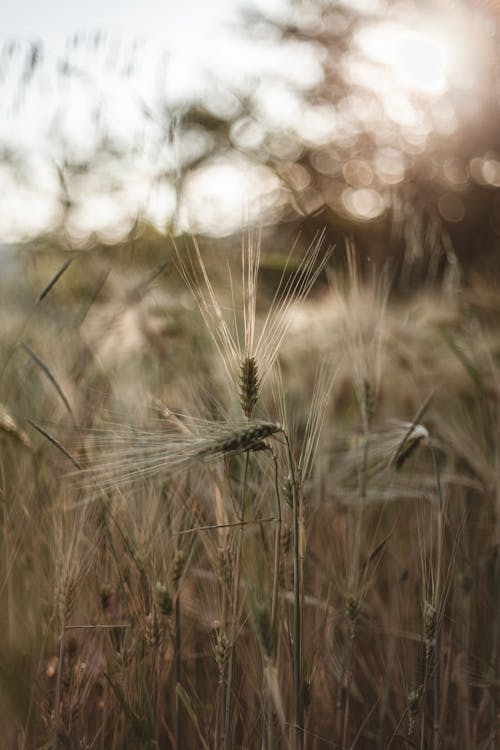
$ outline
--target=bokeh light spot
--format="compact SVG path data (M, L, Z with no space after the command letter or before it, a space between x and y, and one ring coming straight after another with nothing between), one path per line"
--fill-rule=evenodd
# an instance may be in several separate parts
M360 220L372 220L380 216L384 211L385 206L382 196L376 191L370 188L364 188L358 189L346 188L342 194L342 201L347 211Z
M380 179L387 184L397 184L403 181L405 174L406 160L403 154L395 148L387 147L378 150L375 156L374 163L376 172Z
M495 187L500 187L500 162L495 159L486 159L483 164L482 169L482 173L484 181L489 185Z
M370 165L366 161L358 159L350 159L343 165L343 174L346 181L348 183L353 187L359 188L362 187L368 187L373 181L373 171Z

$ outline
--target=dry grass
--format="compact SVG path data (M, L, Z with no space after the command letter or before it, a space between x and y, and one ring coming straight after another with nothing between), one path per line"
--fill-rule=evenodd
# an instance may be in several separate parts
M500 392L497 300L470 289L424 289L404 301L392 293L387 273L360 280L352 250L345 270L307 299L327 249L316 243L294 271L284 269L275 298L257 290L259 248L257 238L243 248L242 277L230 258L231 285L210 256L178 249L177 262L192 291L181 291L173 263L164 275L129 280L128 290L80 256L70 265L57 264L36 285L24 280L24 303L4 302L0 394L1 607L3 635L0 651L0 727L5 747L116 750L166 748L494 748L498 742L500 578ZM79 296L71 294L72 274L79 274Z

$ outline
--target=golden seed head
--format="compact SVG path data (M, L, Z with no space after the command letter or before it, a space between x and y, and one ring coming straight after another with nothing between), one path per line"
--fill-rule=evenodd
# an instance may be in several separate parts
M432 650L435 644L435 640L438 623L438 613L435 607L430 603L426 601L424 608L424 613L423 617L424 621L424 634L425 656L426 664L428 664L431 657Z
M156 610L154 608L146 617L145 629L144 633L146 644L153 649L158 649L162 646L164 637L164 631L160 623Z
M216 632L214 650L216 663L219 670L219 686L223 686L226 665L228 660L231 648L230 642L219 621L214 621L213 627Z
M424 628L426 641L430 641L434 638L436 630L437 622L437 611L434 606L430 602L426 602L424 606Z
M256 360L254 356L248 356L241 362L240 371L240 402L245 415L249 418L252 413L259 396L260 388L260 381L258 373L258 369Z
M157 582L155 589L155 597L159 610L161 614L167 617L171 616L173 612L173 601L171 596L166 586L160 582Z
M408 708L412 714L418 714L420 706L420 701L422 696L423 690L423 685L421 684L416 688L409 691L408 698Z
M408 732L409 737L413 734L415 726L415 721L420 709L421 700L423 693L423 684L421 684L414 689L409 691L408 696L408 711L409 715Z
M73 577L69 577L62 581L57 594L57 599L60 617L62 621L64 621L70 618L73 611L75 596L76 596L77 582Z

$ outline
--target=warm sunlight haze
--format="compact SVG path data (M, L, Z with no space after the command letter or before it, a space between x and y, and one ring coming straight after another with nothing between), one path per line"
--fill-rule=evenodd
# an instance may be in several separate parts
M0 33L0 750L499 750L500 730L500 0L6 0Z
M360 33L359 44L369 57L381 64L380 77L381 88L385 88L385 80L393 78L393 85L436 95L443 92L447 86L446 71L446 63L447 55L446 42L428 35L396 25L384 24L370 28Z
M375 2L365 4L371 20L353 25L353 45L338 59L339 84L353 89L334 106L324 101L304 105L309 92L322 83L325 52L320 45L284 39L260 23L252 37L241 23L243 11L256 13L258 2L218 0L209 6L196 0L146 5L140 14L132 1L121 5L117 23L112 4L70 8L54 0L46 13L24 0L19 14L11 5L1 33L0 139L8 153L22 153L26 163L25 178L20 182L9 160L0 165L1 240L11 242L26 239L61 223L61 164L76 161L82 166L71 187L74 203L65 226L76 245L83 246L92 233L107 243L127 234L138 212L161 231L203 231L214 236L228 234L250 218L267 224L283 211L290 186L305 184L299 167L288 167L285 181L266 164L250 165L244 153L264 159L272 151L280 160L297 159L303 146L319 148L333 139L350 147L364 127L373 133L379 147L372 164L359 156L342 169L347 185L329 188L333 207L361 221L372 221L388 210L388 199L381 187L403 181L407 153L424 153L433 134L455 134L459 129L457 102L469 109L474 106L474 90L487 63L490 20L471 15L466 3L411 10L411 24L405 23L404 5ZM231 120L230 140L234 148L189 171L181 196L176 195L175 174L213 151L216 136L193 125L180 139L174 121L195 102L209 110L211 117ZM105 154L87 175L82 164L110 141L123 158ZM274 18L285 17L285 3L277 1L264 6ZM440 203L447 215L461 215L448 209L455 201L449 197ZM250 98L256 111L250 118L242 110ZM341 10L331 15L331 24L344 24ZM311 29L318 23L311 6L308 22ZM495 182L487 166L484 181ZM344 2L355 13L366 9Z

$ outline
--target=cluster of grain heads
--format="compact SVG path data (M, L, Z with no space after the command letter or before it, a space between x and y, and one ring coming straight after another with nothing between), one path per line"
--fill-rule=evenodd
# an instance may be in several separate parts
M11 663L3 647L0 695L15 692L14 673L33 682L25 725L9 747L49 746L120 750L140 748L311 748L335 745L345 748L494 748L497 740L499 636L499 481L498 378L467 350L457 312L451 322L456 353L437 348L431 298L393 299L385 310L385 285L363 285L352 271L348 289L300 307L280 354L281 381L271 393L265 337L278 352L280 295L267 321L252 308L257 281L255 260L240 275L249 302L240 304L237 275L228 291L214 284L218 270L203 256L208 284L196 251L178 254L197 271L195 299L205 298L216 352L212 358L202 350L204 368L182 366L174 393L165 372L177 366L175 342L144 375L147 389L185 411L212 417L202 420L162 410L152 420L145 412L137 376L127 394L118 393L111 374L100 393L78 402L79 390L31 330L32 352L41 352L81 424L102 428L87 433L71 424L61 441L51 410L57 399L68 423L71 416L46 369L24 348L19 352L23 367L33 370L48 392L30 391L21 377L15 387L26 391L20 406L9 392L0 394L9 415L0 414L0 482L3 590L9 648L20 656ZM138 429L102 422L104 401L111 411L136 409ZM10 717L0 726L22 724L26 707L9 698ZM421 398L438 385L430 416L413 415ZM33 414L30 451L16 415ZM60 479L61 465L83 466L69 482ZM291 278L296 302L300 299L300 277L287 270L282 286ZM337 366L344 379L331 400L329 389ZM235 343L231 351L223 344L223 320ZM296 335L305 319L319 336ZM77 384L90 395L96 385L82 378ZM316 361L334 361L315 374ZM25 678L26 653L34 666ZM92 510L79 522L77 508ZM422 316L433 318L424 330Z
M303 300L323 267L319 241L310 248L294 273L285 271L270 310L261 325L255 318L260 245L254 239L243 251L241 312L217 296L198 249L178 254L178 264L196 299L232 387L227 411L239 418L199 419L161 409L160 418L143 430L108 423L87 432L75 430L85 449L78 455L77 492L96 512L101 560L111 584L101 591L101 615L110 626L119 607L127 630L107 636L105 652L106 696L103 702L109 724L111 711L122 715L112 750L118 750L124 727L132 726L135 740L186 748L189 736L205 747L254 746L258 732L261 746L303 748L314 743L315 722L323 709L315 696L340 694L335 736L342 747L353 747L364 729L355 726L359 704L359 671L366 626L373 612L373 602L367 602L375 559L383 545L372 542L367 556L365 543L370 528L364 517L370 490L376 481L389 485L391 476L407 475L429 435L418 418L379 429L379 405L383 343L384 294L378 295L379 315L372 338L355 315L347 324L343 354L352 371L361 424L353 461L358 515L347 536L350 556L345 575L335 570L318 557L313 515L321 506L324 477L319 478L318 455L327 462L331 431L322 445L323 425L327 423L337 364L323 353L315 373L311 370L306 382L314 382L310 402L293 403L276 359L289 325L291 305ZM321 662L323 614L331 611L330 597L338 595L338 636L333 649L341 667L333 679ZM423 702L423 683L418 682L414 690L403 695L412 731ZM251 699L262 707L262 725L244 717ZM72 613L68 586L59 611L66 624ZM271 371L276 374L273 402L264 387ZM358 288L345 296L351 309L362 296ZM209 666L201 663L208 639L212 648ZM207 392L217 382L211 371L202 385ZM435 637L426 629L430 652L435 650ZM330 538L337 539L336 518L330 529ZM212 679L207 695L202 681ZM337 509L327 508L329 521ZM173 507L183 508L177 519Z

